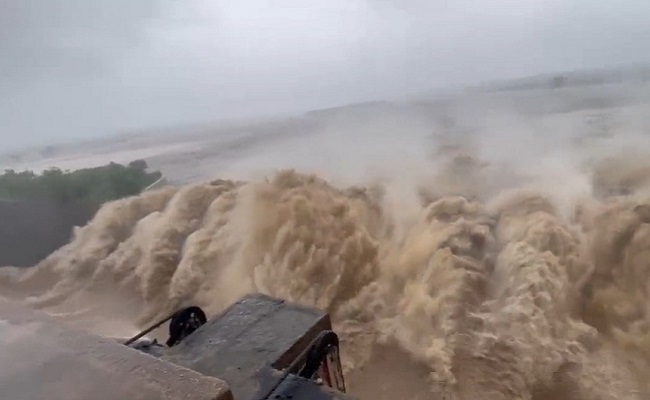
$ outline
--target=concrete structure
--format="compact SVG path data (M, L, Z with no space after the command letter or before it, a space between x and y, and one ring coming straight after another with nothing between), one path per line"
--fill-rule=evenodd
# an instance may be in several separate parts
M75 226L84 226L93 218L99 207L75 202L64 204L60 204L47 200L22 200L16 201L0 200L0 267L7 266L27 267L35 265L53 252L69 242ZM143 190L145 191L158 189L168 184L166 177L162 177Z
M0 266L13 266L24 267L33 266L51 253L69 242L74 226L84 226L94 215L99 207L75 203L59 204L45 200L22 200L20 201L0 201Z
M166 362L111 340L68 327L55 321L45 314L15 303L0 300L0 397L4 400L171 400L187 399L198 400L234 400L231 391L224 381Z

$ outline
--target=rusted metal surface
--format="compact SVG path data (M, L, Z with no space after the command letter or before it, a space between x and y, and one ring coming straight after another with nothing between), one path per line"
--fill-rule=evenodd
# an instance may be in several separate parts
M110 339L102 338L58 323L45 314L15 303L0 299L0 393L3 400L175 400L185 399L200 400L233 400L232 394L225 382L215 377L208 377L191 370L161 360L122 345Z

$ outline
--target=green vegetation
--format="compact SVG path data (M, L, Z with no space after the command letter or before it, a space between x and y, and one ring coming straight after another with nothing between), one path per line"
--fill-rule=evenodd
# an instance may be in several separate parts
M137 160L126 166L114 163L99 167L65 172L57 168L52 168L39 175L31 171L17 172L13 170L6 170L4 174L0 176L0 199L11 200L49 199L61 204L72 202L77 203L98 204L137 194L161 177L161 172L147 172L147 163L142 160Z

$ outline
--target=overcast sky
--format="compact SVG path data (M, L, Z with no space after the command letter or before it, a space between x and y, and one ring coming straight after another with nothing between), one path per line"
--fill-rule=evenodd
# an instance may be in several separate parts
M0 150L55 140L99 136L127 129L264 114L286 113L367 100L397 98L435 88L561 70L650 62L650 0L639 0L395 0L0 0Z

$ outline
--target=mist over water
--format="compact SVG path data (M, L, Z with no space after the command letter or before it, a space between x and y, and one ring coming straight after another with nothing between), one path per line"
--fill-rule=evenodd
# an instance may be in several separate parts
M584 107L584 91L573 106L557 100L571 98L573 88L562 91L468 94L443 103L342 109L308 117L319 121L308 135L285 136L232 148L224 164L197 181L106 204L89 224L76 230L71 242L28 271L0 270L0 293L47 311L64 321L106 335L127 336L164 314L194 303L214 315L248 292L260 292L328 310L342 341L342 354L349 391L360 399L640 399L650 391L650 326L648 277L650 240L650 164L646 118L650 108L640 94L632 104L620 102L606 108ZM181 161L168 164L182 170Z

